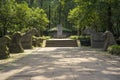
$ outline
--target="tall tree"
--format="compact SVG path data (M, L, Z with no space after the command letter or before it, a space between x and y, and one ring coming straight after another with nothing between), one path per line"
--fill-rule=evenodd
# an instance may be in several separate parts
M77 19L77 21L80 22L79 27L87 27L87 26L95 28L98 31L103 31L108 30L112 32L113 33L118 35L118 34L120 31L120 30L116 24L116 22L119 22L114 20L118 19L119 21L120 17L118 15L119 15L120 9L119 10L120 4L119 6L120 1L118 0L75 0L76 6L73 10L71 10L68 17L71 22L74 21L72 22L76 22L76 15L80 14L78 15L80 15L79 19ZM75 11L75 9L77 9L78 7L78 10ZM117 14L118 17L116 17ZM82 11L79 11L80 10Z

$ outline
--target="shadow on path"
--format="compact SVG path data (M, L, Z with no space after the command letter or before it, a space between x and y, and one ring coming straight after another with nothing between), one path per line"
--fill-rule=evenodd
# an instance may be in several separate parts
M88 48L71 48L73 47L65 48L59 48L52 47L54 48L41 48L23 58L20 59L14 62L3 65L5 66L3 70L0 71L0 77L2 77L1 80L40 80L119 80L120 76L120 61L119 57L103 54L104 53L99 50L96 50Z

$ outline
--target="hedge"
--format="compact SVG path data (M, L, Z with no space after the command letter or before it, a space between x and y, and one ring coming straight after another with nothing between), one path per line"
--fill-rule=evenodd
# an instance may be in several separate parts
M108 48L108 52L111 54L120 55L120 45L113 45L109 47Z

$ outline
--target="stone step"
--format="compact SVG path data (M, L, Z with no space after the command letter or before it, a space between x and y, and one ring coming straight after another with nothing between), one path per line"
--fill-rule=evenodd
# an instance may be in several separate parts
M79 47L77 45L77 41L75 40L47 40L46 43L46 47Z

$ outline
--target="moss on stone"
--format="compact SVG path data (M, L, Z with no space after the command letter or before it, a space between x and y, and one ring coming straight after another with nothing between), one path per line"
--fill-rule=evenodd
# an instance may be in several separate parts
M18 33L14 33L11 39L9 46L10 53L20 53L24 52L21 42L21 38L22 36L20 32L16 32Z
M0 59L4 59L10 57L10 54L9 49L7 45L9 44L10 40L11 40L9 36L5 35L7 36L5 36L1 38L0 39Z

